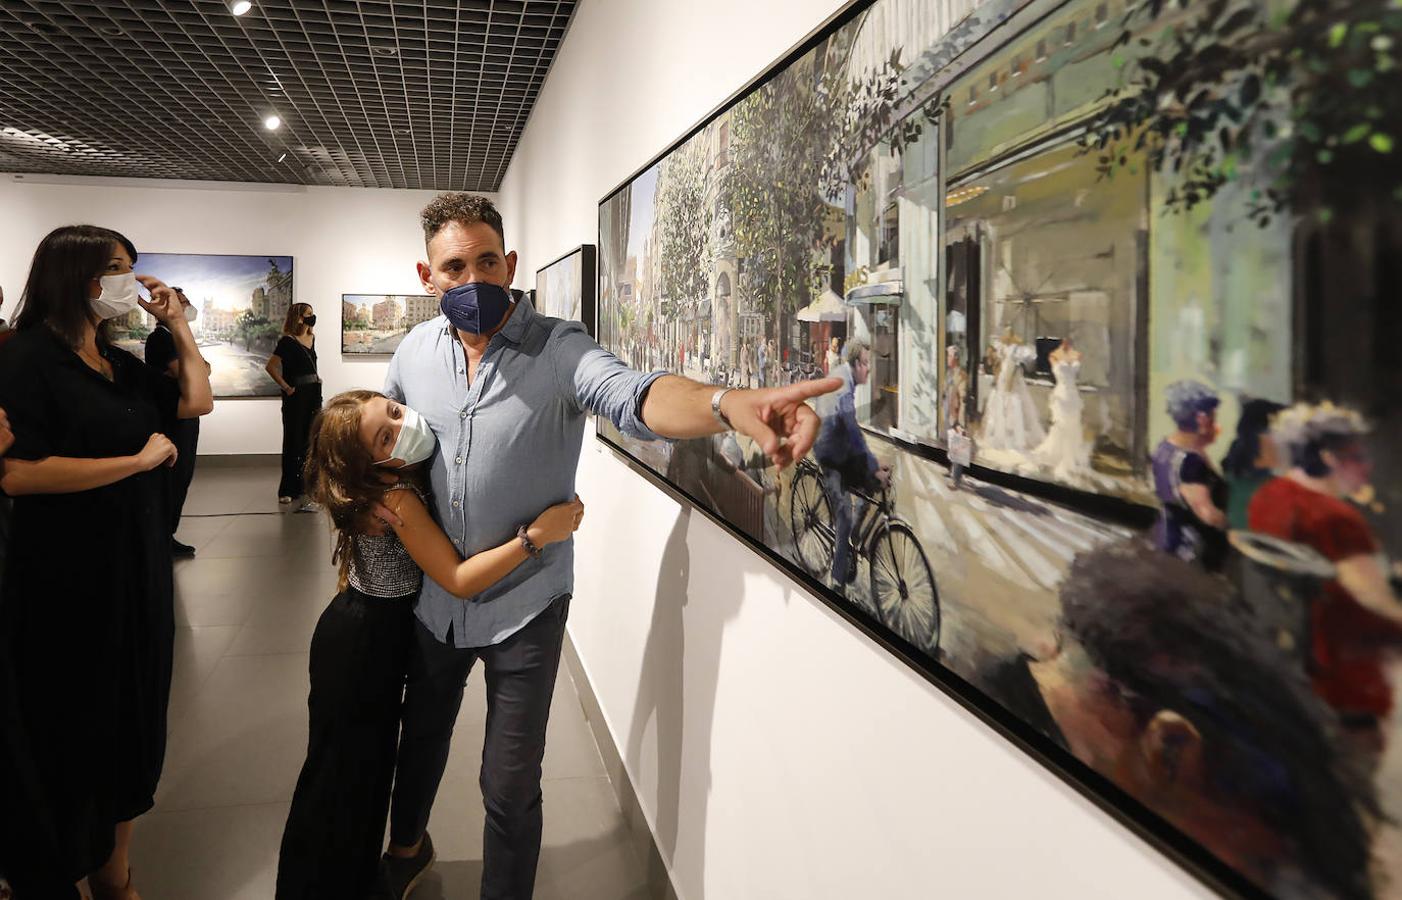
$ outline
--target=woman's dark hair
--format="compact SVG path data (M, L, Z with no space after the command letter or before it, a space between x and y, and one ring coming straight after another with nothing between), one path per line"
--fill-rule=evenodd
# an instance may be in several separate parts
M374 506L381 501L388 486L381 476L390 471L375 466L371 453L362 445L360 434L363 407L366 401L385 396L373 390L352 390L334 396L314 418L304 471L304 477L309 496L326 509L337 532L332 560L340 569L340 589L345 590L350 564L357 550L352 536L365 533ZM400 476L400 481L427 490L426 472L421 465L392 471Z
M312 305L298 301L290 306L283 326L283 334L295 337L302 335L306 331L307 327L304 321L306 317L312 313Z
M48 327L70 346L77 346L93 316L88 287L92 279L103 276L116 246L123 246L135 264L138 254L131 241L116 231L91 225L62 226L49 233L36 249L20 302L14 328L21 331L41 326ZM99 325L97 338L102 343L108 343L106 322Z
M1229 582L1137 541L1128 541L1078 555L1061 590L1063 627L1080 642L1090 659L1117 685L1137 695L1136 704L1145 709L1172 710L1190 720L1200 734L1209 790L1231 805L1249 812L1290 843L1289 857L1335 896L1349 900L1367 900L1373 896L1369 878L1370 834L1364 815L1380 816L1374 786L1340 742L1334 713L1313 691L1299 663L1262 632Z
M1284 408L1284 404L1264 399L1247 399L1242 402L1235 438L1222 461L1224 474L1234 477L1244 477L1252 473L1257 467L1256 461L1260 453L1260 437L1269 432L1271 417Z

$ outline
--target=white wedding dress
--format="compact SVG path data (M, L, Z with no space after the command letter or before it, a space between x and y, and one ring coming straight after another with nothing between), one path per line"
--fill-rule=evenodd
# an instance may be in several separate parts
M1036 359L1036 350L1026 344L998 341L993 344L999 362L993 389L986 406L980 442L984 448L1027 452L1040 443L1045 435L1039 414L1024 379L1021 366Z
M1033 454L1037 461L1052 468L1056 475L1063 478L1090 470L1090 447L1085 437L1083 422L1083 403L1077 384L1081 364L1079 359L1062 359L1051 364L1056 383L1050 398L1051 427L1046 437L1037 447Z

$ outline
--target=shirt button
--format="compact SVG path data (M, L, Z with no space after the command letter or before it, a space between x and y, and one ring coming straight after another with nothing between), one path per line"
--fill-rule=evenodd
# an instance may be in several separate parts
M460 456L456 458L455 462L459 465L463 463L463 458Z
M460 501L455 499L452 501L452 505L455 509L460 507Z
M467 412L468 411L464 410L460 412L460 417L461 419L465 419L467 415Z

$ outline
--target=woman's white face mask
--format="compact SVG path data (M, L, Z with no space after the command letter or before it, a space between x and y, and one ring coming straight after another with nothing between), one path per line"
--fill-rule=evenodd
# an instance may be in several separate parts
M139 286L134 271L123 274L105 275L99 279L102 288L100 296L91 301L95 313L103 320L115 318L129 313L138 308Z
M430 458L436 446L436 438L426 420L416 411L401 403L402 419L398 435L389 457L382 460L375 461L374 465L383 465L398 459L405 465L414 465L425 461Z

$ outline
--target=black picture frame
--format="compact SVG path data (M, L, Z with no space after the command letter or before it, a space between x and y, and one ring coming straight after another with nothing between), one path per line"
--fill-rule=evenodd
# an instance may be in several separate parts
M556 258L537 270L534 290L529 291L529 298L538 313L563 319L583 322L590 336L597 339L597 249L595 244L581 244ZM579 271L578 291L579 308L577 317L569 314L570 310L554 303L547 288L547 279L560 270L577 264ZM542 304L551 306L551 309L542 308Z
M1270 895L1253 881L1098 772L1035 729L995 699L890 630L877 619L711 507L707 502L665 477L629 449L602 419L595 437L623 463L676 501L695 509L947 695L1111 817L1214 890L1231 897L1264 898ZM753 94L852 20L881 0L853 0L637 169L599 200L599 245L605 244L604 209L615 196L747 97ZM976 465L968 471L987 483L1013 488L1063 507L1133 529L1148 527L1157 512L1150 506L1118 497L1090 492ZM945 67L926 89L935 93L1018 36L1000 33L1000 26L1038 0L1006 0L987 4L949 33L961 45L953 48ZM943 448L871 431L867 437L889 442L907 453L947 466L949 457ZM603 296L603 265L599 265L599 295Z

